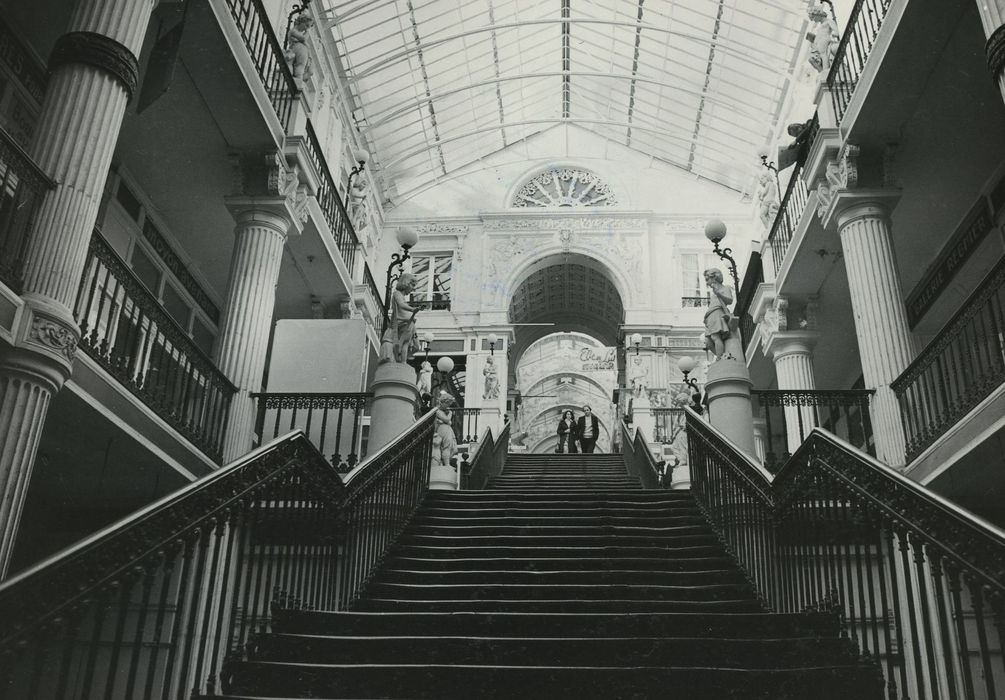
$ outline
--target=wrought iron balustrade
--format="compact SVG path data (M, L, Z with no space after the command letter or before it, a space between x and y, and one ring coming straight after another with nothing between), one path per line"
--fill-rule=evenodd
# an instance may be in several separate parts
M738 317L744 353L746 352L754 336L755 327L754 320L750 314L750 308L759 285L764 282L763 268L760 253L752 252L736 300L734 315Z
M789 439L797 437L800 444L805 441L814 426L818 426L848 442L864 452L876 456L869 406L873 390L753 390L752 395L757 402L757 416L765 421L764 447L765 451L765 467L774 472L790 457Z
M802 178L802 174L805 164L806 153L802 153L802 159L796 162L769 233L768 240L772 251L773 267L776 276L781 267L794 235L804 214L809 196L808 188ZM815 114L805 141L811 145L819 132L819 118Z
M232 16L241 34L247 49L278 118L285 132L290 129L294 103L299 93L294 77L287 64L282 47L272 28L262 0L226 0Z
M660 489L663 476L660 466L655 458L640 429L629 427L624 421L620 424L621 434L621 448L628 473L637 478L644 489Z
M688 415L691 493L734 559L739 563L768 609L776 612L833 611L865 662L881 666L889 698L1000 698L1005 676L1001 646L1005 614L1005 534L837 438L817 429L774 477L733 447L694 413Z
M386 320L383 315L384 303L381 291L377 285L368 264L364 262L364 282L379 314L375 319L375 324L374 328L378 337L381 337L386 327Z
M842 120L864 72L867 62L893 0L856 0L850 14L846 28L842 35L827 77L827 84L831 91L833 106L839 123Z
M478 441L479 437L478 425L481 408L466 408L458 407L450 409L452 426L454 431L455 437L458 443L473 443Z
M210 358L203 353L184 329L166 312L157 299L112 249L96 230L90 246L74 309L74 316L81 329L81 345L85 352L162 418L214 460L219 461L231 401L236 389Z
M0 684L7 697L65 700L72 698L112 698L178 700L225 693L228 658L246 659L254 636L270 631L274 619L294 609L344 610L349 607L384 554L411 517L428 489L433 424L430 412L394 443L383 448L343 480L303 434L297 433L272 442L0 584Z
M461 470L461 488L467 490L482 490L491 479L503 471L507 455L511 426L507 423L497 437L494 437L491 429L486 430L486 434L480 441L473 456L469 462L462 463Z
M416 306L425 310L434 311L450 310L451 299L449 293L435 292L431 296L426 294L411 294L409 302L412 306Z
M307 150L314 166L320 176L320 183L316 194L316 198L331 232L337 247L348 270L353 271L359 243L357 235L337 189L336 184L323 153L322 146L309 119L306 124Z
M1005 258L997 264L933 340L891 385L898 399L906 440L907 461L911 461L1005 382Z
M36 211L47 191L54 187L54 183L39 168L30 157L4 129L0 128L0 280L16 292L21 293L22 277L22 268Z
M685 413L683 408L660 407L651 409L655 422L655 433L653 438L656 443L667 444L673 444L684 433L685 421Z
M707 296L685 296L681 298L681 304L682 308L696 308L707 307L710 303L710 296L706 295Z
M252 394L257 402L256 434L264 441L273 439L284 433L298 429L303 431L314 446L327 457L339 473L350 472L365 455L365 447L362 443L363 419L373 393L283 393L271 392Z

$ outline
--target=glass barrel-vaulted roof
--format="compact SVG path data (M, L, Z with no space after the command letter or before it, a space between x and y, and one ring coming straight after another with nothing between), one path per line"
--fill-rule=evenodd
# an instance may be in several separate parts
M401 192L414 191L486 156L561 123L572 123L599 136L739 191L748 189L758 163L757 154L770 137L805 27L804 2L784 0L346 0L332 3L324 18L334 35L355 101L354 115L373 152L371 163L385 187Z

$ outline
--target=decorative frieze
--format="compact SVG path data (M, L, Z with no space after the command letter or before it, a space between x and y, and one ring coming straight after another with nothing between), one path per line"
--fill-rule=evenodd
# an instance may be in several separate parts
M487 231L519 231L534 230L549 231L566 229L573 230L602 231L624 231L628 230L639 231L646 230L648 226L648 220L640 217L627 217L601 216L590 215L579 217L549 217L539 216L490 218L485 220L484 226Z
M420 236L429 235L458 234L466 234L470 227L466 224L455 224L439 222L430 222L415 226L416 231Z
M838 191L846 189L854 189L858 184L858 171L857 160L861 149L856 145L847 143L840 150L836 160L827 164L825 174L825 181L817 184L818 205L817 214L823 220L833 201L835 195Z

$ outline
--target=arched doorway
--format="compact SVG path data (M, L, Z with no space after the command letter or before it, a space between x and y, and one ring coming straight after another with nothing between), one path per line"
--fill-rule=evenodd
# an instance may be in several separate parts
M570 253L549 256L536 263L517 286L509 305L509 320L514 326L515 337L510 360L510 386L515 387L519 406L515 429L529 433L525 444L534 452L553 452L557 444L555 428L563 410L571 409L580 416L583 404L589 404L602 424L597 450L610 451L615 433L616 411L612 399L618 383L619 355L617 348L620 329L624 319L624 303L609 271L603 263L582 254Z

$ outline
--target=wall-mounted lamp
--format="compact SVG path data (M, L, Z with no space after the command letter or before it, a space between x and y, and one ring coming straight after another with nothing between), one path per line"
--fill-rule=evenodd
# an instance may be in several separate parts
M776 182L777 187L779 192L779 196L781 196L781 190L779 172L778 168L776 166L774 161L769 161L769 151L764 150L759 153L762 166L773 172Z
M364 170L366 163L369 159L370 155L366 149L353 147L352 152L352 158L358 165L352 169L349 174L346 190L345 206L348 207L353 178Z
M487 336L486 341L488 342L490 349L490 355L494 355L494 350L495 346L499 341L498 335L492 333Z
M409 227L405 226L397 228L396 239L404 253L392 253L391 262L387 269L387 278L383 309L383 314L385 325L389 322L389 311L392 287L403 272L405 262L409 257L409 250L417 243L419 238L417 233ZM397 272L393 271L397 266Z
M696 362L692 357L686 356L680 358L677 363L678 368L683 373L683 383L690 388L691 404L692 409L701 414L703 410L701 403L701 392L696 378L689 378L690 373L695 369Z
M637 333L633 333L629 339L632 346L634 346L637 355L639 354L639 350L642 342L642 338L641 334Z

